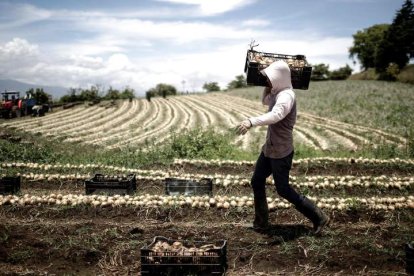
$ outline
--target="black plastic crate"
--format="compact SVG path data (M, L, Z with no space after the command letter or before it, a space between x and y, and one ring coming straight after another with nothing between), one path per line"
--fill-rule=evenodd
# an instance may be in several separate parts
M414 275L414 242L412 243L408 243L405 245L406 261L406 273L410 275Z
M291 72L291 77L292 85L294 89L302 89L307 90L309 86L310 79L312 71L312 67L308 65L305 55L290 55L270 53L260 52L253 50L248 50L246 55L246 59L245 66L244 70L247 76L246 78L247 84L261 86L268 86L267 79L260 71L264 69L273 61L279 60L283 60L287 62L290 68ZM261 61L256 60L255 57L259 57L260 55Z
M192 242L188 241L177 241L183 243L181 244L188 248L194 247L199 249L210 244L214 244L215 248L206 249L203 251L193 251L195 252L184 251L182 247L165 251L153 250L154 246L159 242L167 242L170 246L178 240L169 239L161 236L156 236L151 244L142 248L141 249L141 275L168 275L172 276L193 275L224 275L227 268L227 240L221 240L211 243L207 242L197 241Z
M101 174L95 174L95 176L89 180L85 180L85 192L88 196L88 194L96 193L115 194L131 194L135 193L136 189L136 174L130 174L126 176L108 176Z
M20 192L21 178L20 176L12 177L7 176L7 177L0 178L0 194L14 194Z
M187 196L196 195L212 195L213 183L212 179L204 178L198 181L192 180L188 180L176 178L165 178L165 191L166 195L189 195Z

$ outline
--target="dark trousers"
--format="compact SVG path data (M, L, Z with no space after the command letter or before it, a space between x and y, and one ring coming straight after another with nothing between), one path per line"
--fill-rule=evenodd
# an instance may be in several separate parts
M294 152L285 157L280 159L276 159L270 158L265 157L263 152L261 152L256 164L255 170L252 178L251 183L254 193L254 197L259 200L266 199L266 193L265 188L266 184L266 180L272 173L274 179L277 192L280 196L284 198L294 205L300 204L303 200L303 196L299 195L289 184L289 173L292 165L292 161Z
M266 198L266 179L272 174L274 179L277 193L295 206L296 209L308 218L315 224L319 223L321 217L319 209L310 200L296 192L289 184L289 174L292 164L294 152L283 158L277 159L265 157L263 152L261 152L256 164L255 170L251 182L254 194L255 212L255 217L254 226L266 226L268 222L268 208Z

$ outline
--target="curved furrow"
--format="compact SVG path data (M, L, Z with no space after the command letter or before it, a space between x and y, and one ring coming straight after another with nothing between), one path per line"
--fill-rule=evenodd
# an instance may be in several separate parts
M223 100L227 99L226 104L228 104L233 107L237 109L243 110L248 113L248 117L261 115L267 112L267 106L265 106L260 103L256 103L252 101L248 100L245 100L249 102L247 104L244 100L240 101L238 97L236 97L227 96L223 98Z
M182 100L181 102L181 97L174 97L173 99L175 100L177 105L181 107L181 109L180 109L184 115L183 117L185 118L181 124L181 125L179 128L179 130L185 129L189 129L193 128L194 125L195 127L196 121L193 115L193 111L190 112L191 109L189 105L186 105Z
M87 107L83 110L79 112L76 112L76 110L72 110L72 112L70 115L63 117L58 120L54 118L51 119L54 119L49 122L51 123L46 124L42 127L37 128L40 130L52 128L57 127L75 122L89 116L91 112L96 112L100 113L104 111L105 110L101 107L95 106L91 107Z
M383 142L392 144L396 144L396 142L387 139L383 136L378 134L379 133L372 133L371 131L363 130L359 130L358 132L358 126L352 127L351 128L349 123L344 126L340 124L342 123L336 124L330 124L325 123L325 124L321 123L320 124L318 120L314 120L307 118L312 124L316 125L320 125L324 127L332 130L336 132L340 133L350 139L356 141L360 141L361 144L372 144L374 139L382 140ZM373 137L369 137L373 135L375 136ZM352 130L352 133L351 131L347 130Z
M343 136L347 137L355 142L363 144L369 144L372 142L366 137L367 133L366 131L354 131L358 128L356 127L350 127L350 125L345 123L343 126L341 122L337 122L330 120L331 121L327 121L319 120L302 114L300 115L303 119L311 124L319 126L323 126L325 128L329 129L338 133Z
M206 114L206 113L199 109L199 106L188 100L188 97L182 96L181 95L181 100L182 102L187 104L193 111L196 115L196 116L199 120L198 119L195 123L197 128L201 126L203 128L209 125L209 119Z
M105 123L95 130L91 129L91 133L86 133L86 135L81 135L80 137L72 138L67 139L67 140L78 141L89 141L108 134L111 131L115 130L120 127L124 124L129 121L129 120L137 111L139 106L138 101L139 100L133 100L132 103L132 107L128 110L116 118Z
M350 140L354 143L359 144L370 144L370 141L363 136L354 133L347 130L343 128L339 128L334 125L326 124L324 124L310 120L309 121L307 117L300 117L302 118L310 124L316 126L323 127L321 128L326 129L337 133L337 134L342 136Z
M299 130L295 128L294 129L293 133L294 137L294 142L299 144L303 144L312 148L316 149L320 149L308 136Z
M207 97L203 97L203 102L209 106L209 109L217 116L219 116L221 122L224 122L226 126L233 127L237 125L241 120L242 119L238 116L243 112L240 113L236 112L233 112L231 108L228 108L227 102L226 104L220 103L215 102L214 100L210 99Z
M223 103L223 101L215 98L216 97L209 97L205 96L206 100L205 101L215 106L220 109L228 111L227 112L227 113L232 115L232 123L233 127L235 125L245 118L255 116L255 113L251 112L242 106L234 104L230 102Z
M232 114L235 120L233 120L232 125L234 128L242 120L246 118L261 115L260 112L247 109L243 106L233 102L229 100L225 105L227 112ZM244 136L240 136L234 140L236 144L241 143L243 149L247 149L250 145L255 135L256 135L262 131L262 128L265 128L266 126L262 127L256 127L252 129ZM220 98L221 101L215 97L211 96L207 102L213 104L219 108L223 108L223 102ZM233 114L238 114L242 115L240 117Z
M180 96L177 96L176 98L175 96L176 104L181 106L181 109L184 114L184 118L187 118L180 125L180 127L178 127L178 131L176 130L174 131L179 132L183 129L193 129L191 128L197 127L200 122L200 120L204 119L207 123L207 119L203 117L204 114L198 110L196 106L191 103L191 102L184 100L183 101L184 97ZM171 136L171 133L170 135L166 135L161 137L162 138L158 137L157 142L153 145L155 146L161 143ZM148 150L153 147L152 145L147 147L143 150ZM203 122L202 125L206 125Z
M54 136L57 132L57 136L64 130L83 123L88 121L93 118L101 116L106 112L105 108L100 107L96 107L96 110L94 107L90 107L85 110L86 111L75 115L76 116L71 116L66 119L49 124L44 127L45 129L43 132L44 135L49 136ZM92 113L95 115L91 116L91 114Z
M130 109L132 104L131 104L126 100L122 102L121 106L117 107L116 107L115 111L112 112L108 114L97 119L91 119L87 121L83 124L69 129L68 130L63 132L64 135L69 137L74 136L76 137L81 136L85 134L92 133L96 132L101 126L111 121L116 118L117 118L126 112Z
M174 127L174 132L179 133L183 130L187 128L191 122L192 115L188 111L186 107L181 101L177 100L178 97L170 97L170 102L172 102L173 113L172 120L168 123L169 124L159 128L144 138L152 137L156 138L156 145L162 142L166 139L170 137L172 133L170 129Z
M64 135L69 137L64 141L82 141L85 135L92 134L96 132L100 132L103 125L108 124L120 117L126 113L131 109L132 104L124 100L119 107L116 107L116 110L106 116L102 116L98 119L89 120L83 124L75 127L70 128L63 132Z
M51 116L47 115L41 118L48 118L48 120L33 122L28 122L30 127L31 127L30 132L39 132L43 133L45 131L49 129L67 122L69 120L76 120L81 117L88 113L90 109L87 107L82 110L78 112L75 112L75 110L73 110L65 116L60 116L62 114L55 114L59 116ZM28 127L26 126L22 126L21 129Z
M51 112L53 113L48 113L47 116L41 117L23 117L19 120L17 121L4 123L0 125L9 126L15 127L16 126L21 128L29 126L32 126L36 124L42 124L47 123L50 121L54 121L61 118L66 116L69 114L74 113L74 109L66 109L66 110ZM75 109L85 109L87 108L83 106L81 107L75 107Z
M347 138L344 136L340 135L336 132L323 127L322 132L326 133L326 136L337 145L339 145L344 148L352 150L354 150L358 149L358 145L354 143L351 139Z
M229 102L236 102L240 104L241 105L245 106L254 110L256 110L261 107L263 107L261 101L254 101L250 100L240 97L235 96L223 95L222 98L225 99L227 98Z
M131 137L123 140L110 147L111 148L122 147L128 145L126 144L134 145L138 144L137 141L141 141L149 136L160 128L162 128L170 122L174 116L172 107L168 100L163 99L159 99L162 105L161 112L157 114L157 116L153 122L148 124L144 126L144 131L139 131L136 136ZM154 126L151 130L145 130L147 128ZM167 117L167 119L164 118Z
M216 107L209 104L204 101L197 96L198 97L193 97L192 96L191 101L195 102L198 107L204 109L211 118L210 122L212 125L214 127L222 125L224 127L226 127L231 126L231 122L228 117L221 113L220 111L226 112L222 109L217 109Z
M313 141L315 144L317 146L323 150L326 150L330 148L330 146L328 140L324 137L321 136L311 129L310 129L306 126L304 127L299 124L298 126L298 124L294 126L297 130L301 132Z
M103 145L106 141L118 139L128 135L131 131L131 130L135 129L137 124L141 123L144 117L149 118L145 116L147 116L150 108L150 103L146 100L138 100L142 102L142 107L132 119L119 125L115 128L111 129L105 133L102 133L100 137L93 139L85 141L86 143L91 144L99 144ZM156 115L156 111L154 114Z
M333 120L321 117L307 113L302 113L306 116L312 118L316 120L320 120L324 122L329 122L337 126L345 126L348 128L355 130L359 130L371 133L374 132L388 138L389 139L394 139L398 141L398 143L407 143L407 139L403 137L377 129L354 124L347 123Z
M198 127L198 119L200 118L197 114L198 112L194 105L192 105L188 102L184 101L182 101L182 97L179 98L181 104L182 104L185 109L186 112L190 115L190 119L188 123L188 129L190 129ZM194 115L195 114L197 115Z
M173 124L178 122L177 121L181 118L179 118L180 116L179 112L176 107L176 105L172 103L171 99L167 99L166 102L169 102L165 105L167 108L165 113L167 114L163 117L163 118L162 122L156 126L156 127L151 130L146 132L142 135L140 135L131 140L132 144L140 144L152 137L157 138L156 136L164 132L169 132L169 131ZM168 136L171 135L170 133Z
M160 99L152 99L151 102L148 102L148 106L147 113L144 114L143 120L138 121L130 125L129 128L130 129L126 134L125 132L118 135L113 135L110 139L106 139L104 146L111 149L114 148L119 148L121 144L127 140L132 139L136 135L140 135L140 133L145 132L147 128L151 128L152 126L157 124L161 119L161 113L166 111L161 106L162 103Z
M217 96L218 95L206 95L205 98L208 102L217 106L222 109L225 109L229 112L236 114L235 117L240 114L241 115L237 117L237 121L238 121L250 116L248 110L246 110L245 106L238 105L233 103L233 101L227 101L222 98Z
M208 109L203 102L201 102L198 100L194 99L194 96L182 96L187 98L186 99L186 100L193 103L194 106L204 114L206 119L207 119L207 125L206 125L202 127L215 126L217 125L217 117L212 114L211 110Z

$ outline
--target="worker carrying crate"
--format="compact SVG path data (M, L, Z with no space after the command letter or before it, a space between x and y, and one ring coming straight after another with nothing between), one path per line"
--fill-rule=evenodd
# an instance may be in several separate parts
M312 71L312 67L308 64L305 55L291 55L271 53L261 52L254 50L253 48L259 45L253 45L254 41L250 44L250 48L247 52L244 71L247 75L246 80L248 85L264 86L268 86L266 76L261 73L262 70L266 68L272 63L278 60L283 60L289 65L291 73L291 80L293 88L307 90L309 86L310 79Z

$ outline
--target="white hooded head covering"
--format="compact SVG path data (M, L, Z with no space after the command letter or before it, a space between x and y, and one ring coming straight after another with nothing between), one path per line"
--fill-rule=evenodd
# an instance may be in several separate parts
M272 94L275 94L285 89L292 89L290 68L287 63L281 60L279 60L272 63L266 68L261 71L261 73L267 76L270 81L272 85L272 89L271 90Z

